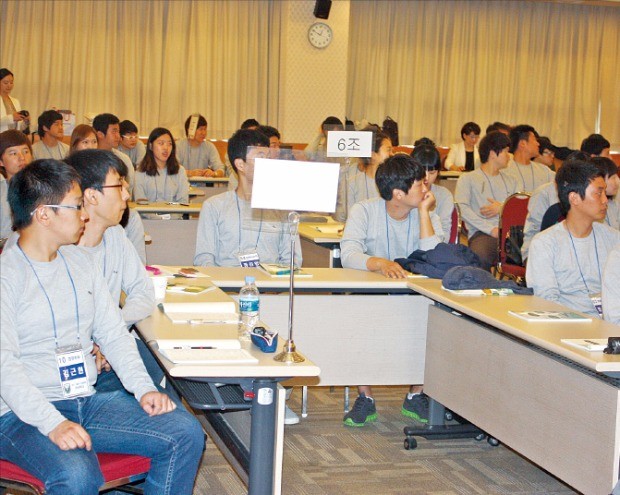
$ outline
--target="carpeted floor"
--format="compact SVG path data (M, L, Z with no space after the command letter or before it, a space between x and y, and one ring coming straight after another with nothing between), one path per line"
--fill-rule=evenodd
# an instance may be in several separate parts
M409 423L399 412L406 387L375 387L374 392L379 414L378 422L363 428L349 428L342 425L343 389L338 387L331 393L329 388L315 387L309 389L309 416L296 426L286 426L282 494L287 495L470 495L490 494L513 495L576 494L573 490L504 446L492 447L487 443L468 439L431 442L418 438L418 449L409 451L404 450L402 429ZM194 495L239 495L248 492L213 444L209 442L194 490ZM296 388L289 403L296 412L300 410L301 392Z

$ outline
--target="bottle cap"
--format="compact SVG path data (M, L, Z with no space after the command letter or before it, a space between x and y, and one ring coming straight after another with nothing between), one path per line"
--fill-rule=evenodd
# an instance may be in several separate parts
M245 282L246 284L250 284L255 283L255 277L253 276L246 276L245 278Z

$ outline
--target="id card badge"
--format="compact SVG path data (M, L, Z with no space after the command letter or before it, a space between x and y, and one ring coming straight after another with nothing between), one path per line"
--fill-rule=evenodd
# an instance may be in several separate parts
M56 358L62 391L65 398L70 398L88 393L89 389L89 382L85 362L84 351L80 345L72 345L63 347L56 349Z
M239 263L241 267L257 267L260 265L260 261L258 253L254 250L248 251L238 254Z
M602 319L603 318L602 297L600 293L595 293L597 294L590 294L589 297L600 318Z

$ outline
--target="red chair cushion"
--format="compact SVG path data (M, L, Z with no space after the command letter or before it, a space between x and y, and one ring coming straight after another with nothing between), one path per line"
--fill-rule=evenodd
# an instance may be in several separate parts
M129 478L149 471L151 460L148 458L136 455L107 453L97 454L100 465L105 481L107 482L124 478ZM41 492L44 492L44 484L38 479L16 465L6 460L0 460L0 478L13 481L25 483L33 486Z

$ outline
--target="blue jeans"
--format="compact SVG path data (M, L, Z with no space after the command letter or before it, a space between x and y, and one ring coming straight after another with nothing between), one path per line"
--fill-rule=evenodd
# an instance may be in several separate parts
M151 467L144 484L145 494L177 495L192 494L196 474L205 443L205 437L199 422L190 413L179 409L163 415L149 417L134 397L123 391L117 391L73 399L56 401L52 403L67 419L83 426L92 438L92 451L78 449L63 451L34 427L23 422L11 411L0 417L0 457L18 465L44 482L48 494L77 495L96 494L103 481L95 452L135 454L151 458Z

